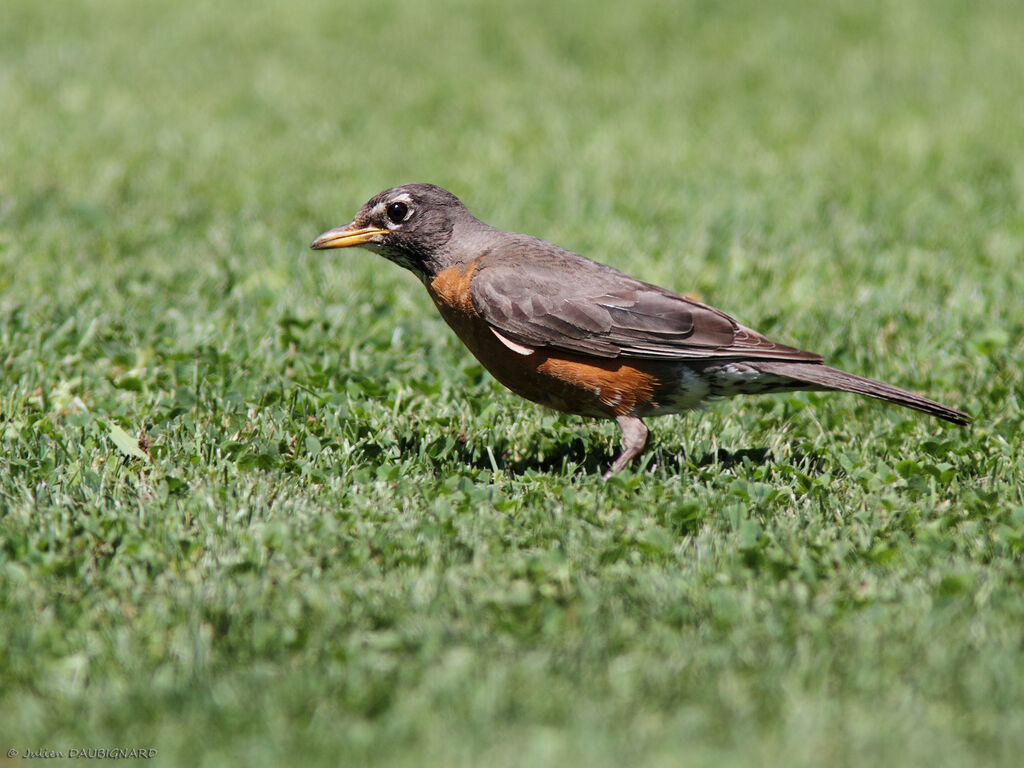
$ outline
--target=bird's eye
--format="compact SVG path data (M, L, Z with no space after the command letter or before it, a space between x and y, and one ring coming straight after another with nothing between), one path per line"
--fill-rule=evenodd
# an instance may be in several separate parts
M391 222L398 224L405 220L408 213L408 206L402 202L393 202L387 208L387 215Z

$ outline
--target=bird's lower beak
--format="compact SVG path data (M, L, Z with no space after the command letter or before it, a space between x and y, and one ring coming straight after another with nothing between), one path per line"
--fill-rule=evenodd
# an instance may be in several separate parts
M372 241L380 236L388 234L388 230L374 227L356 227L353 223L327 231L322 234L312 242L311 248L315 250L342 248L364 244Z

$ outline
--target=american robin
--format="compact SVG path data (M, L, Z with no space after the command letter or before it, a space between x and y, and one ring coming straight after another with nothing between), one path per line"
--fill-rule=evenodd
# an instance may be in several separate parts
M475 219L454 194L431 184L409 184L385 190L371 198L347 225L325 232L312 243L313 250L362 246L413 272L423 283L445 321L479 361L499 382L522 397L566 413L615 419L623 434L623 449L604 477L622 469L644 449L649 432L641 418L690 410L715 397L803 390L834 390L852 392L908 407L962 426L970 422L966 414L891 385L850 374L824 365L822 356L771 341L718 310L530 236L502 231Z

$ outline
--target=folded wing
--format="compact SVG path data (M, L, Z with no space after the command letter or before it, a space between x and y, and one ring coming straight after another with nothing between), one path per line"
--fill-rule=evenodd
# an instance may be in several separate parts
M509 340L534 349L547 348L611 358L702 359L749 358L817 362L822 356L770 341L716 309L630 277L611 268L561 250L531 261L528 270L511 266L508 259L482 258L469 286L474 307L488 324Z

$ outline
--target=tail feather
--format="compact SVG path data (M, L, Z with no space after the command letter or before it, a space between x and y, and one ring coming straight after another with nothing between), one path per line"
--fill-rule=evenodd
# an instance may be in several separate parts
M824 364L768 360L747 363L763 372L788 377L798 381L820 386L824 388L855 393L904 406L961 425L970 424L970 418L966 413L949 407L886 383L865 378L823 365Z

